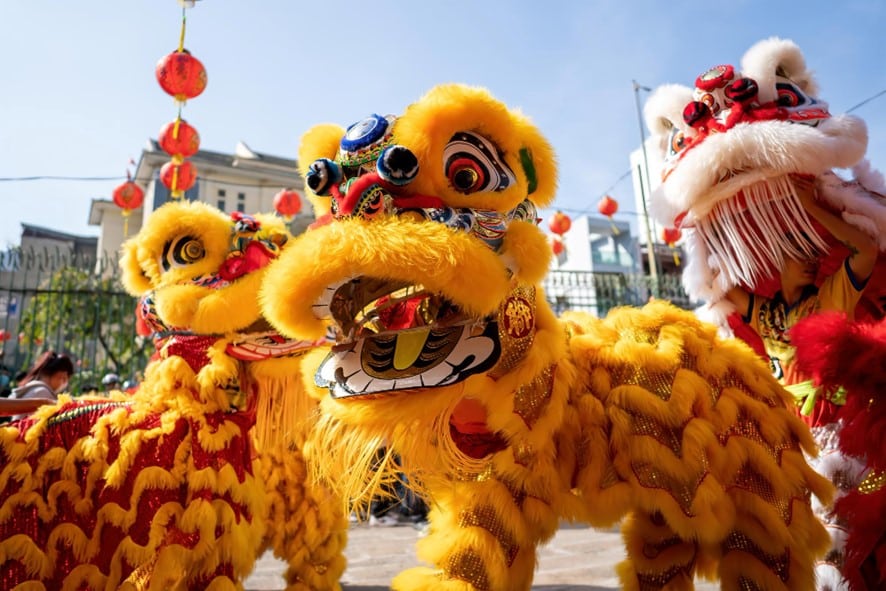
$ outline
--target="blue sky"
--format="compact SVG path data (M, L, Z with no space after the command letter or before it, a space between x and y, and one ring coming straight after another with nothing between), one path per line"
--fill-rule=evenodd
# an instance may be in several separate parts
M639 145L639 132L631 80L652 87L671 81L688 85L711 65L737 62L752 43L772 35L792 39L800 45L833 113L840 113L886 88L886 3L876 0L790 2L743 0L721 3L677 1L403 0L296 2L289 0L201 0L189 11L186 47L207 66L209 82L205 92L187 104L183 116L200 131L203 148L230 153L240 139L257 151L294 158L300 134L317 122L349 124L372 112L397 113L438 82L463 82L487 87L500 99L527 112L554 145L560 162L560 189L555 205L570 212L595 211L600 196L629 168L628 153ZM123 177L130 158L137 159L146 140L176 115L173 100L160 89L153 74L157 60L177 47L181 12L176 0L79 1L9 0L0 11L0 47L3 57L0 119L0 178L36 176ZM86 224L91 198L108 198L119 181L45 181L0 181L0 246L18 242L21 221L90 236L98 231ZM867 122L871 139L867 155L880 170L886 169L886 95L854 111ZM609 191L627 212L634 207L628 178Z

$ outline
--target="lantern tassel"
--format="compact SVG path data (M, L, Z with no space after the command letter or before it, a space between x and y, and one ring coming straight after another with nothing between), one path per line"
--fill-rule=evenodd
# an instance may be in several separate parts
M673 258L675 265L679 267L681 264L678 252L676 248L672 245L670 245L672 249Z
M123 232L124 238L128 238L128 220L132 210L126 209L122 209L123 225Z
M178 166L174 166L173 173L171 185L171 198L177 199L182 196L182 192L178 190L178 174L179 170Z
M610 223L613 234L613 235L617 235L616 236L620 234L620 230L618 229L614 223L614 222L610 217Z

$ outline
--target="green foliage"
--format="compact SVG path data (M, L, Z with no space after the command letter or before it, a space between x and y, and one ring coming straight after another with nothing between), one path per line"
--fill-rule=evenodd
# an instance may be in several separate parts
M136 379L146 364L153 348L150 340L136 335L135 298L124 292L116 277L81 268L63 267L50 275L29 299L23 312L21 328L23 345L30 347L32 361L42 350L51 349L67 353L74 360L78 370L71 382L70 389L73 393L81 393L83 386L91 385L100 387L101 377L108 372L117 373L123 379Z

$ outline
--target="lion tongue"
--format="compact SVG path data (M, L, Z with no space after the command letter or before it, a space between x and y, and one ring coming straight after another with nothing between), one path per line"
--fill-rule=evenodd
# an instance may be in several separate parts
M430 329L426 327L404 332L398 334L394 354L393 365L396 370L403 370L412 366L424 348Z

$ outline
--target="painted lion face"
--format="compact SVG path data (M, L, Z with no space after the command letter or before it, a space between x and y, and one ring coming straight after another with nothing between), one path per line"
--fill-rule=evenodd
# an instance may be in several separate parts
M867 131L863 121L850 115L833 116L818 95L818 89L798 47L791 42L773 38L756 44L743 57L740 70L730 65L718 65L697 77L694 90L673 84L657 89L646 105L646 120L659 150L663 183L653 195L653 211L664 225L682 227L699 264L720 269L723 285L752 285L774 269L781 269L785 254L798 258L826 249L797 199L795 183L799 177L818 177L836 167L849 167L858 163L866 151ZM807 242L798 244L788 239L788 234L809 237Z
M455 384L477 373L499 371L504 363L513 363L517 350L531 340L535 307L535 287L548 268L550 250L543 233L537 227L536 206L548 203L555 189L555 166L551 148L526 118L476 88L451 85L437 87L399 116L371 115L345 129L328 125L316 127L305 135L298 155L309 189L326 198L330 215L298 240L296 246L273 265L264 283L263 299L265 316L282 332L302 338L319 338L331 325L337 343L318 369L317 382L338 397L353 397Z
M259 285L268 266L292 240L281 219L268 215L251 216L236 212L228 216L213 207L197 202L171 202L154 211L139 233L124 244L121 264L124 284L130 293L140 297L140 313L154 335L194 335L232 338L227 351L240 359L255 360L294 353L310 344L280 338L262 318L258 300Z

